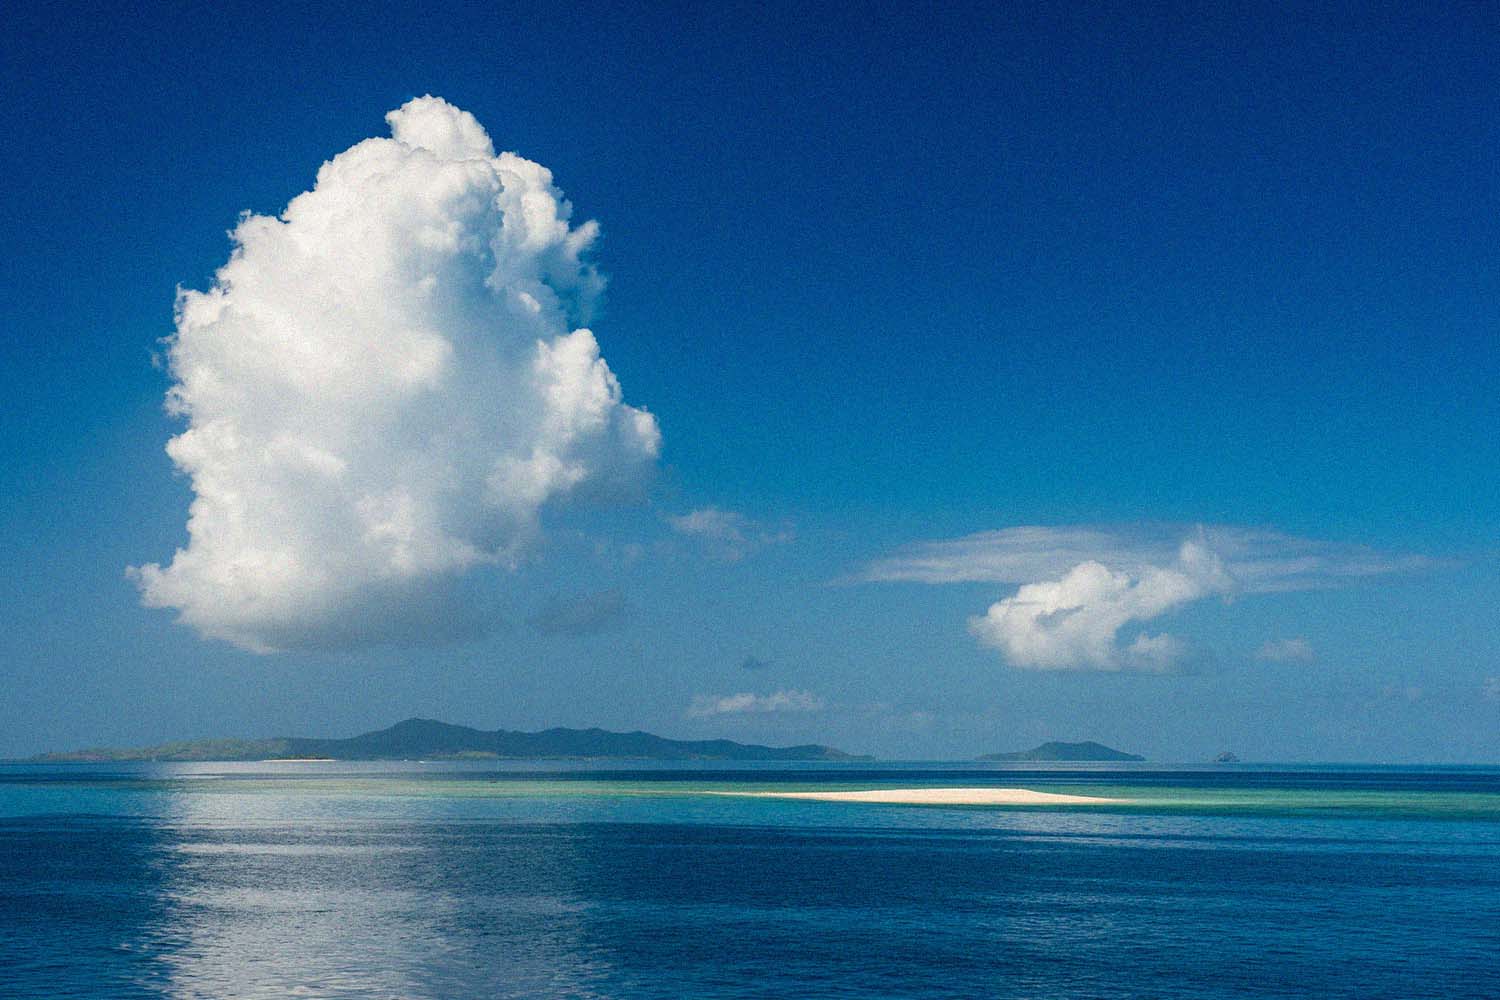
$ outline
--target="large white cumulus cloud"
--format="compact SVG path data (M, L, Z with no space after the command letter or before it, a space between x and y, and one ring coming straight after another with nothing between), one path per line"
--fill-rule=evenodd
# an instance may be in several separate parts
M188 422L167 450L194 490L186 544L165 567L152 563L132 570L147 605L174 609L199 632L257 651L430 637L466 625L455 595L463 572L484 564L512 565L536 534L543 506L577 496L618 494L634 485L658 453L660 433L650 413L628 406L585 321L603 282L584 258L598 226L570 224L571 208L544 167L511 153L498 154L475 117L437 98L424 96L387 115L392 137L365 140L323 164L313 189L294 198L279 218L246 214L233 233L234 250L208 290L179 293L175 334L169 341L169 410Z

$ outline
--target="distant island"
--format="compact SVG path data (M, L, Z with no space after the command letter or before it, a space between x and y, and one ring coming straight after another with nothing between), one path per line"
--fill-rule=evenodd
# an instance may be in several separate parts
M771 747L724 740L687 741L670 739L643 732L616 733L599 729L555 728L533 733L503 730L487 731L414 717L385 729L343 739L288 737L255 740L223 739L180 742L142 748L96 749L41 754L31 759L38 762L207 761L438 759L607 759L797 761L840 761L868 759L825 746L812 744L786 747Z
M1032 762L1055 761L1095 761L1138 762L1146 759L1141 756L1124 752L1090 741L1072 743L1051 741L1026 751L987 754L977 758L982 761L1028 761Z

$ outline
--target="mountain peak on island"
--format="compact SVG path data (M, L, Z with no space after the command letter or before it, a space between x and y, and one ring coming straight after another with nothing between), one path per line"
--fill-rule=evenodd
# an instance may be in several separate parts
M1077 761L1084 762L1095 761L1138 762L1146 759L1141 756L1123 752L1092 741L1076 742L1049 741L1030 750L982 755L978 759L982 761Z
M383 729L347 738L288 737L253 740L205 740L126 749L94 749L38 755L34 760L54 762L163 761L238 761L316 758L342 760L417 759L599 759L829 761L864 759L824 745L811 744L783 747L743 744L728 740L675 740L640 731L617 733L597 728L573 729L558 727L538 732L487 731L414 716Z

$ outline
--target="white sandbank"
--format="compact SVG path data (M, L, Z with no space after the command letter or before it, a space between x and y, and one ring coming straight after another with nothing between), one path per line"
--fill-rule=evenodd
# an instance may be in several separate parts
M747 797L812 800L817 801L928 805L1032 805L1113 804L1127 801L1122 799L1042 792L1018 788L982 788L928 788L843 791L776 791L714 792L710 794Z

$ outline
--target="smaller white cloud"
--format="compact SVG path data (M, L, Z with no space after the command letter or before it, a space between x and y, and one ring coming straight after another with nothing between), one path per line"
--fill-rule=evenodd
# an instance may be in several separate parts
M789 526L772 528L755 521L741 513L708 505L681 515L671 515L666 518L668 525L677 533L698 540L712 557L728 562L739 561L754 551L772 545L784 544L793 540L794 534Z
M1256 650L1255 657L1259 660L1277 663L1303 663L1312 662L1315 658L1315 652L1306 639L1299 637L1279 640L1267 640Z
M1136 573L1112 570L1098 561L1081 562L1056 579L1024 584L1012 596L993 603L984 615L970 618L970 631L983 643L1000 651L1007 661L1016 667L1050 670L1167 670L1184 655L1185 645L1171 634L1140 634L1122 648L1117 633L1133 622L1144 622L1210 594L1230 592L1232 584L1219 559L1200 543L1189 541L1180 545L1175 562L1168 566L1146 566Z
M761 714L783 712L813 712L822 710L825 706L824 701L812 692L795 689L785 689L762 695L746 692L720 696L704 695L696 697L688 710L688 716L699 718L733 714Z
M1356 544L1301 538L1268 530L1229 525L1140 524L1116 526L1020 526L912 545L864 566L844 582L909 582L929 584L999 583L1018 586L1015 592L969 620L970 633L1014 666L1027 669L1164 671L1175 667L1188 653L1187 644L1171 634L1139 631L1146 622L1200 600L1344 586L1360 580L1433 568L1441 564L1429 557L1389 553ZM1303 639L1267 644L1258 655L1268 659L1303 660L1312 656Z

